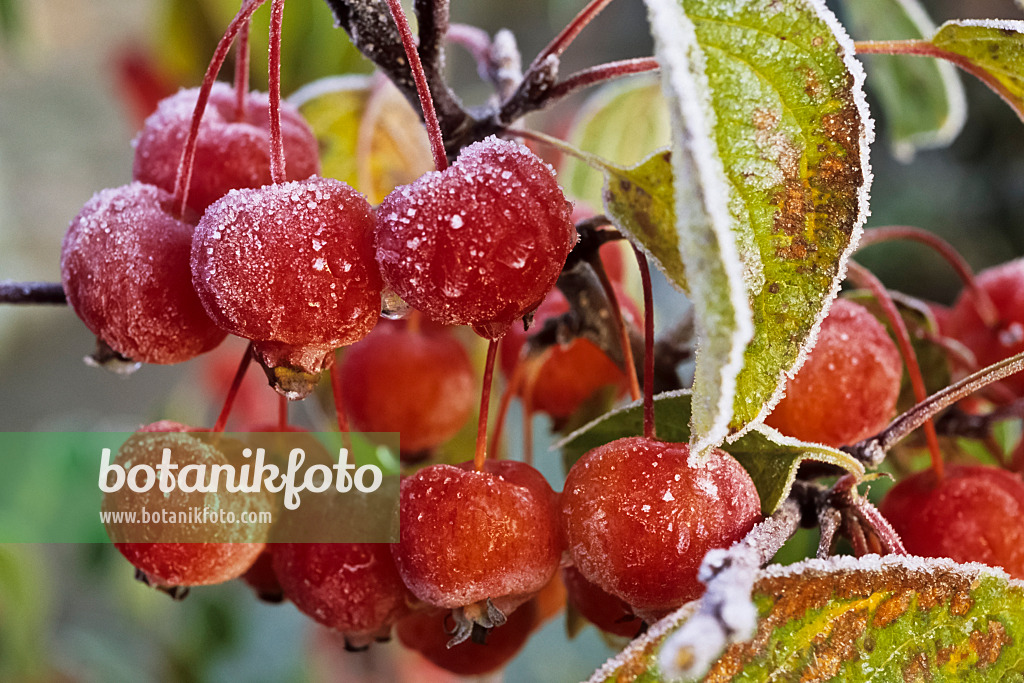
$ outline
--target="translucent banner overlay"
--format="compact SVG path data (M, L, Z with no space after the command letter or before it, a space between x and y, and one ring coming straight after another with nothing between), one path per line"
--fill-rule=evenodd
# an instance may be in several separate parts
M398 434L352 434L300 432L251 433L165 432L0 432L0 543L153 543L234 542L309 543L394 542L398 541L399 449Z

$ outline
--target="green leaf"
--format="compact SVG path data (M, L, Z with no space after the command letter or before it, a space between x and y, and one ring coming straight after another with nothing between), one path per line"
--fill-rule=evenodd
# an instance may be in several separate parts
M410 183L434 167L427 137L418 115L394 86L385 79L350 75L322 79L309 84L292 95L289 100L298 105L320 143L322 174L343 181L364 193L372 204L377 204L398 185Z
M977 564L959 565L949 560L900 556L872 557L844 557L808 561L787 567L771 566L763 571L752 593L759 615L757 632L751 640L730 645L703 680L726 681L942 681L1024 681L1024 583L1009 578L1003 571ZM656 625L593 676L590 681L663 681L658 663L661 643L692 614L693 602Z
M736 393L736 380L743 363L743 353L753 333L750 306L747 300L744 273L730 215L730 193L726 180L726 172L714 137L715 121L704 62L693 25L677 0L647 0L650 20L672 122L672 160L675 214L679 253L687 274L687 292L693 302L699 346L694 374L694 397L691 419L691 447L701 453L721 443L727 435ZM660 262L658 254L650 255Z
M930 42L935 51L925 49L922 53L947 59L980 79L998 94L1024 119L1024 21L1011 21L962 20L948 22L940 26Z
M632 242L639 244L672 283L681 289L687 290L685 266L681 257L680 236L676 229L671 154L670 150L656 153L632 169L607 166L605 186L603 191L605 211L620 231L629 236Z
M732 443L724 445L723 449L736 457L750 475L758 491L764 514L772 514L787 497L798 467L805 459L833 464L860 475L865 471L860 463L841 451L822 445L806 443L787 437L761 424ZM638 402L608 413L568 436L557 445L563 452L563 460L567 469L589 450L619 438L643 433L643 403ZM656 430L660 439L670 442L686 442L690 436L687 423L691 410L691 395L687 390L659 394L655 399Z
M577 148L595 155L615 165L626 167L636 164L656 150L666 147L671 142L667 107L659 84L654 78L641 77L607 84L590 97L580 110L572 126L568 142ZM565 156L558 175L568 194L596 210L602 203L602 190L605 180L601 173L589 165L569 156Z
M884 118L894 156L905 163L911 161L917 150L948 146L963 127L966 116L966 106L963 88L953 66L945 62L884 55L865 55L863 59L868 73L867 86L874 91L885 114ZM935 26L917 0L847 0L843 5L843 13L853 36L863 40L919 39L929 37L935 32Z
M693 428L698 446L718 444L724 419L731 440L761 421L778 400L786 377L797 370L844 274L846 260L856 244L866 212L869 175L866 156L872 130L861 86L864 74L852 56L852 45L832 14L817 0L779 0L772 3L706 0L646 0L675 128L673 156L679 246L699 324L700 348L696 368ZM754 328L748 345L745 317L749 309Z

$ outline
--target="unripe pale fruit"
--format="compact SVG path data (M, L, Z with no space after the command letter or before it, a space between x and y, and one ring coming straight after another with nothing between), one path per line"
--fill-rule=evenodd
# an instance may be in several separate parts
M266 93L251 92L246 95L244 112L238 117L235 92L229 84L217 82L213 87L200 125L187 205L199 214L231 189L257 188L271 183L270 168L269 97ZM156 112L149 117L134 142L135 152L133 175L135 179L173 192L181 156L188 135L199 89L182 90L160 102ZM302 180L320 172L318 142L308 125L294 106L282 101L280 110L282 136L286 157L285 180Z
M413 183L396 189L384 199L377 212L376 252L384 282L408 303L439 323L472 325L481 336L498 339L515 320L537 307L554 284L576 239L570 207L550 168L524 146L492 137L466 147L452 166L441 172L429 172Z
M156 187L135 182L128 185L104 190L93 196L71 223L63 243L61 255L62 284L70 306L90 330L103 342L126 358L141 362L167 364L187 360L218 345L226 335L207 315L193 288L189 261L194 227L174 217L172 195Z
M752 480L739 463L724 451L712 449L705 464L691 463L689 446L639 437L619 439L587 452L570 469L562 496L562 516L569 550L576 567L586 580L629 604L637 615L650 622L700 595L704 589L696 573L708 550L727 547L744 536L760 518L760 501Z
M902 374L902 360L898 349L882 324L865 307L844 299L837 299L822 324L817 341L805 363L786 386L786 394L766 420L767 424L785 434L801 440L837 447L854 444L881 431L895 415Z
M372 212L364 197L347 185L329 177L312 179L233 191L210 206L198 224L192 246L192 277L202 304L218 325L234 334L254 341L255 356L276 377L275 387L290 397L297 398L310 390L317 374L324 368L332 349L358 341L372 329L379 316L381 282L372 253Z

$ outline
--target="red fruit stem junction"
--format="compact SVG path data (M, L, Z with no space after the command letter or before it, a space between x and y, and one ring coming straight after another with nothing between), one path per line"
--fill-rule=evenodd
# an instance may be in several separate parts
M241 8L224 33L215 50L203 79L197 98L189 132L182 154L176 176L174 196L177 203L179 217L185 215L188 193L201 121L213 85L234 40L243 26L247 25L256 9L266 0L249 0Z
M851 280L869 289L882 308L885 315L896 336L896 340L907 371L916 400L919 404L926 399L927 393L922 374L911 341L908 329L894 302L884 286L873 273L851 260L848 264L848 274ZM924 422L925 434L931 457L932 467L939 479L943 477L944 471L943 460L934 423L930 418Z
M269 86L270 155L270 173L272 183L277 184L285 181L285 157L280 114L281 90L280 74L281 66L281 46L284 0L272 0L269 34L268 80Z
M401 36L402 42L415 83L423 115L436 169L442 171L449 167L440 126L427 80L416 44L403 9L399 0L387 0L390 11Z

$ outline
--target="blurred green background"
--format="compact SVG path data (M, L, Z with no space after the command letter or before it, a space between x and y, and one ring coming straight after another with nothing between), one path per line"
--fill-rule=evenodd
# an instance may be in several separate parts
M141 120L140 89L195 85L220 31L238 6L223 0L0 0L0 279L58 281L60 244L69 220L95 191L130 180L131 140ZM107 545L0 545L0 681L355 681L442 680L392 644L353 656L290 606L261 605L240 583L196 590L181 604L136 583L126 562ZM0 428L8 431L129 429L161 417L196 423L211 422L217 408L206 383L226 365L229 378L242 346L232 345L217 357L170 367L146 367L128 379L87 367L81 360L94 347L90 332L64 307L0 307ZM1008 107L972 79L965 78L969 111L966 129L950 149L919 153L912 164L898 164L887 150L883 125L872 155L875 177L870 225L911 224L945 236L977 269L1024 254L1024 126ZM319 76L369 69L334 24L322 0L291 0L286 6L284 82L286 93ZM515 31L526 62L583 6L582 0L454 1L453 18L493 32L505 26ZM555 618L504 674L507 681L568 681L584 679L613 652L590 627L568 644L562 619ZM651 54L642 2L620 0L610 5L566 53L563 74L607 60ZM894 289L949 303L960 287L945 263L915 244L874 246L858 258ZM994 17L1020 19L1023 13L1009 0L962 2L935 0L925 3L934 20ZM478 105L488 96L466 54L454 48L449 59L452 79L465 102ZM559 104L537 123L557 132L566 129L581 99ZM557 481L559 468L539 427L535 449L546 472ZM254 28L253 84L266 80L260 27ZM316 406L296 408L297 419L317 419Z

